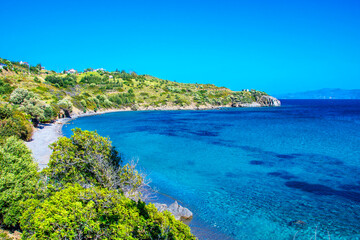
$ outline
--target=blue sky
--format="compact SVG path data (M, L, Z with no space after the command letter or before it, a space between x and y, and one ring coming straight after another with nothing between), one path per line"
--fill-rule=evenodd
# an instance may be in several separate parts
M164 1L135 0L129 1L68 1L1 1L0 13L2 20L0 35L0 57L18 61L22 60L34 64L41 63L48 69L59 71L71 68L82 70L88 67L98 68L102 67L108 70L122 69L153 75L161 78L183 82L213 83L219 86L225 86L235 90L246 88L254 88L274 94L309 90L327 87L337 87L351 89L360 87L360 1L324 1L308 0L296 1L264 0L232 1L228 0L216 1L209 0L205 1L172 0Z

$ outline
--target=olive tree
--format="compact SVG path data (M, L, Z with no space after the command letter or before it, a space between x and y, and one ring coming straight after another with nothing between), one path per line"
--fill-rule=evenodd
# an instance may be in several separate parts
M85 131L78 128L73 129L72 138L62 137L56 142L51 145L53 151L47 168L42 171L50 181L48 182L58 188L62 188L69 183L78 183L84 187L100 186L105 188L118 190L130 197L136 198L140 197L140 191L144 184L144 180L140 174L136 171L134 167L129 164L123 165L118 153L112 145L110 139L100 136L97 132Z

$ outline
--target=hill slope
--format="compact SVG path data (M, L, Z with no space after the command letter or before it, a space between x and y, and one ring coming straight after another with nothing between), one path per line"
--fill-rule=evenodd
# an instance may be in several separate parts
M65 73L57 73L53 71L43 69L41 65L30 66L0 58L0 63L5 64L0 71L0 101L7 102L17 105L24 111L31 115L33 122L50 120L73 113L79 113L109 109L128 109L137 110L168 109L202 109L222 107L267 106L280 104L264 92L253 90L236 92L224 87L220 87L210 84L187 84L164 80L148 75L139 75L134 72L128 73L121 71L110 72L102 70L96 70L88 69L83 72ZM35 110L39 112L37 117L33 114ZM27 92L21 91L25 89Z

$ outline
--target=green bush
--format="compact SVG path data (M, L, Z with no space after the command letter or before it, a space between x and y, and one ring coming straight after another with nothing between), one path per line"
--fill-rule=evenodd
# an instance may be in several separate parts
M35 193L36 189L35 187L38 181L37 164L33 162L32 154L22 141L13 136L6 139L4 144L0 146L0 224L10 227L17 226L21 215L21 202Z
M133 103L135 103L135 97L133 93L120 93L116 94L110 95L109 100L114 103L120 106L123 105L129 105Z
M63 87L65 88L71 86L75 86L76 82L76 76L74 75L68 74L64 77L62 77L58 75L54 75L46 76L45 81L52 83L54 85L59 88Z
M63 137L51 145L53 152L47 167L43 171L49 180L49 182L58 188L62 188L69 183L77 183L85 187L94 186L98 186L106 188L119 190L127 195L135 198L139 197L139 188L143 186L143 180L139 173L134 168L128 164L123 166L118 153L112 145L110 140L101 136L95 132L85 131L77 128L73 130L73 135L71 138Z
M69 117L69 116L72 111L73 106L70 100L63 98L65 99L60 100L58 103L58 107L62 109L68 117Z
M25 89L21 88L17 88L11 93L10 98L10 102L14 104L19 104L23 103L24 100L27 99L34 97L34 94Z
M11 93L10 98L10 102L12 103L20 106L19 110L23 111L31 116L31 119L35 126L41 121L45 121L43 122L49 121L56 116L56 113L52 107L39 99L39 97L35 94L25 89L19 88L17 88Z
M80 81L82 83L95 84L93 85L98 84L102 82L102 78L100 76L93 74L95 75L89 74L91 75L87 75L83 77Z
M4 105L0 105L0 143L4 141L7 137L13 136L17 136L19 138L23 140L30 140L31 138L32 132L33 130L31 124L26 118L26 117L24 113L17 110L13 109L11 105L6 105L2 104Z
M27 201L24 206L26 210L23 215L21 221L21 225L24 239L125 239L129 240L134 239L196 239L191 233L189 227L178 221L169 213L159 213L152 204L146 206L142 201L136 202L125 197L118 192L101 188L84 188L78 185L73 185L61 190L41 203L41 201L32 199Z
M0 79L0 95L10 94L13 90L13 87L10 86L10 84L5 82L4 80Z

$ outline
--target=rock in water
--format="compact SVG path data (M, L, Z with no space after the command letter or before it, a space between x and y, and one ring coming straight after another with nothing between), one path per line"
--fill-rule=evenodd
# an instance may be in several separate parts
M261 104L259 105L265 106L269 106L274 107L281 106L281 102L277 99L271 96L262 96L258 102Z
M166 211L166 210L170 212L174 215L175 219L183 221L192 219L193 215L193 214L190 210L186 208L181 206L176 201L168 207L166 204L154 203L155 206L158 210L160 212Z

